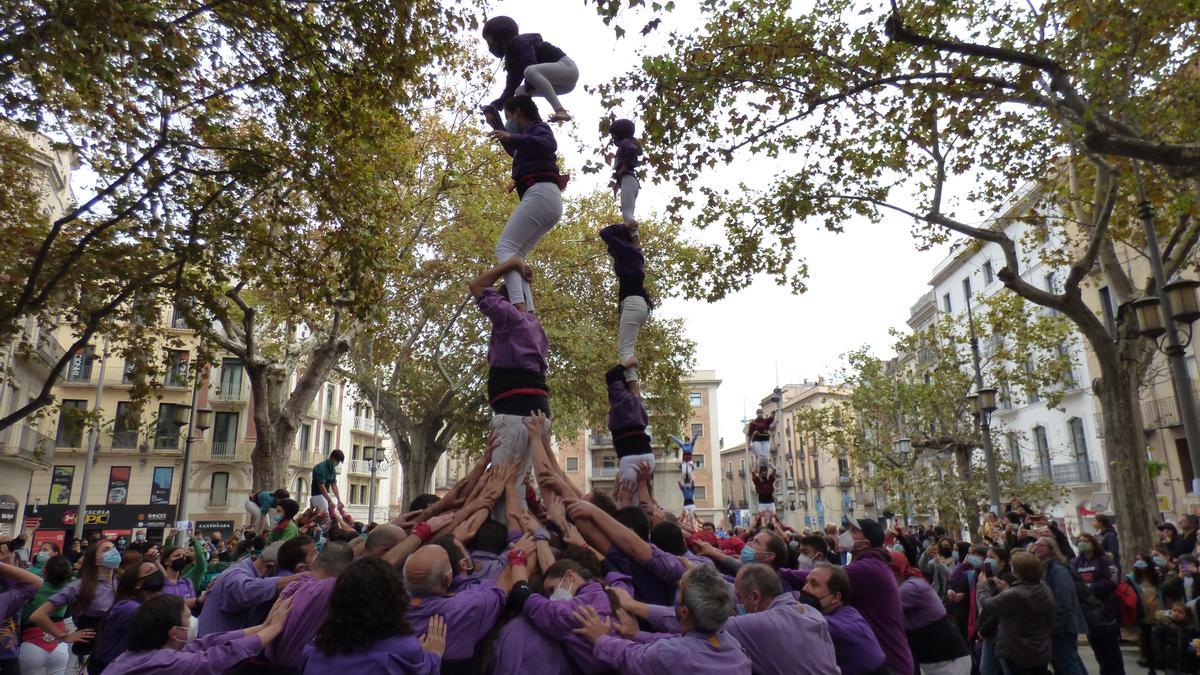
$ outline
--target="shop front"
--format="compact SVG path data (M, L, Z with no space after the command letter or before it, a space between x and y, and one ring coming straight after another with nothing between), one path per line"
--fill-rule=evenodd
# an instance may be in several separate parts
M161 542L168 528L174 525L176 506L172 504L150 505L120 505L88 506L82 518L85 538L94 533L109 540L123 536L131 541L142 532L148 541ZM36 540L66 541L70 539L81 516L77 505L43 505L25 507L25 534Z

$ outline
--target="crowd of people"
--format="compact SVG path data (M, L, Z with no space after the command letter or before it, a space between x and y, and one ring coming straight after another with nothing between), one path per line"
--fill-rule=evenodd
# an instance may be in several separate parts
M1095 533L1069 537L1060 525L1018 502L987 516L977 533L864 518L797 532L775 513L770 441L774 418L759 412L746 433L758 501L750 527L728 527L701 520L694 509L693 438L673 439L683 452L681 513L667 513L653 496L655 464L636 357L637 335L652 307L636 215L639 147L631 120L614 120L614 191L620 193L622 221L600 230L617 277L617 355L604 377L610 403L607 423L620 461L613 491L584 493L567 479L550 450L550 392L546 382L549 343L535 312L531 269L524 259L560 218L565 177L558 172L555 137L531 96L545 97L554 110L550 123L572 119L557 97L574 89L579 71L566 53L503 16L485 22L483 39L509 72L503 95L482 110L495 138L512 157L512 179L520 200L496 244L497 264L468 284L477 307L491 324L487 362L491 427L485 455L445 496L418 495L404 514L382 524L356 522L345 510L335 480L346 457L337 449L314 468L307 505L283 488L258 492L246 501L247 524L226 542L219 533L182 533L185 545L125 539L73 541L66 552L49 542L21 559L22 540L0 541L0 674L55 675L77 666L94 675L237 673L483 673L541 675L680 672L773 675L952 675L1081 674L1080 636L1085 636L1104 675L1122 674L1121 635L1139 641L1145 666L1170 672L1196 672L1197 518L1162 525L1163 546L1138 554L1130 570L1120 569L1119 538L1106 517L1096 516Z

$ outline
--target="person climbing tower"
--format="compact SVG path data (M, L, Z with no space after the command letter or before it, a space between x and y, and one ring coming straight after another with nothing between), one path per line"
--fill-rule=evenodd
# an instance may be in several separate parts
M496 16L486 21L481 32L491 54L504 59L507 76L505 87L500 97L484 107L483 111L490 124L496 129L500 112L511 98L518 95L541 96L549 102L554 112L548 120L552 122L567 122L573 118L559 100L558 95L571 92L578 82L579 72L575 62L559 48L543 40L539 33L520 34L516 21L506 16Z
M629 229L635 243L640 244L638 225L635 216L635 207L640 188L640 184L637 169L642 151L641 145L634 136L635 126L632 120L622 118L614 121L610 127L610 135L617 148L614 160L613 182L609 185L615 192L619 192L622 218L624 223Z
M656 461L647 432L648 416L641 400L631 389L626 373L637 365L636 359L631 358L609 369L605 374L609 403L607 425L611 433L613 446L618 457L618 472L616 480L632 492L636 493L638 477L638 465L643 462L649 463L652 472Z
M767 466L771 448L771 431L774 427L775 413L764 417L762 409L757 409L756 418L750 422L747 428L747 444L756 460L756 471Z
M689 475L679 481L678 484L682 495L685 513L689 515L693 515L695 510L694 501L695 486Z
M689 438L685 441L681 440L677 437L672 435L670 438L680 449L682 457L681 462L682 480L686 483L690 483L694 472L693 452L697 437L693 438Z
M557 143L549 126L543 121L531 97L522 95L509 98L503 106L507 118L505 130L495 130L490 133L512 158L512 176L520 201L507 222L496 245L497 262L502 263L516 256L525 258L558 221L563 211L561 191L566 185L566 177L559 173L557 163ZM509 301L523 311L534 312L534 305L531 286L518 269L510 269L504 276Z
M634 357L639 333L648 318L652 303L644 286L645 274L644 269L645 259L639 244L634 239L628 227L623 224L614 224L599 230L599 236L604 241L613 260L614 271L618 279L619 322L618 327L618 356L622 363ZM637 366L626 369L624 377L634 395L640 398L641 390Z

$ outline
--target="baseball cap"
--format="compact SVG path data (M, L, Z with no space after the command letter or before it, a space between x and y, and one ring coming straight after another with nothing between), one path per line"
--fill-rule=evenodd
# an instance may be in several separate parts
M878 522L872 519L862 518L855 521L844 516L843 524L850 528L858 530L863 534L872 547L878 547L883 545L885 538L883 529Z

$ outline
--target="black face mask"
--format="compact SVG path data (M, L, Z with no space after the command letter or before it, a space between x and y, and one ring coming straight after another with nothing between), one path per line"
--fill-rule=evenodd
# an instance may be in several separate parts
M165 584L165 577L161 570L155 572L141 579L141 590L156 593L161 591Z
M189 565L189 561L186 557L182 557L172 561L170 564L171 569L175 571L182 571Z

